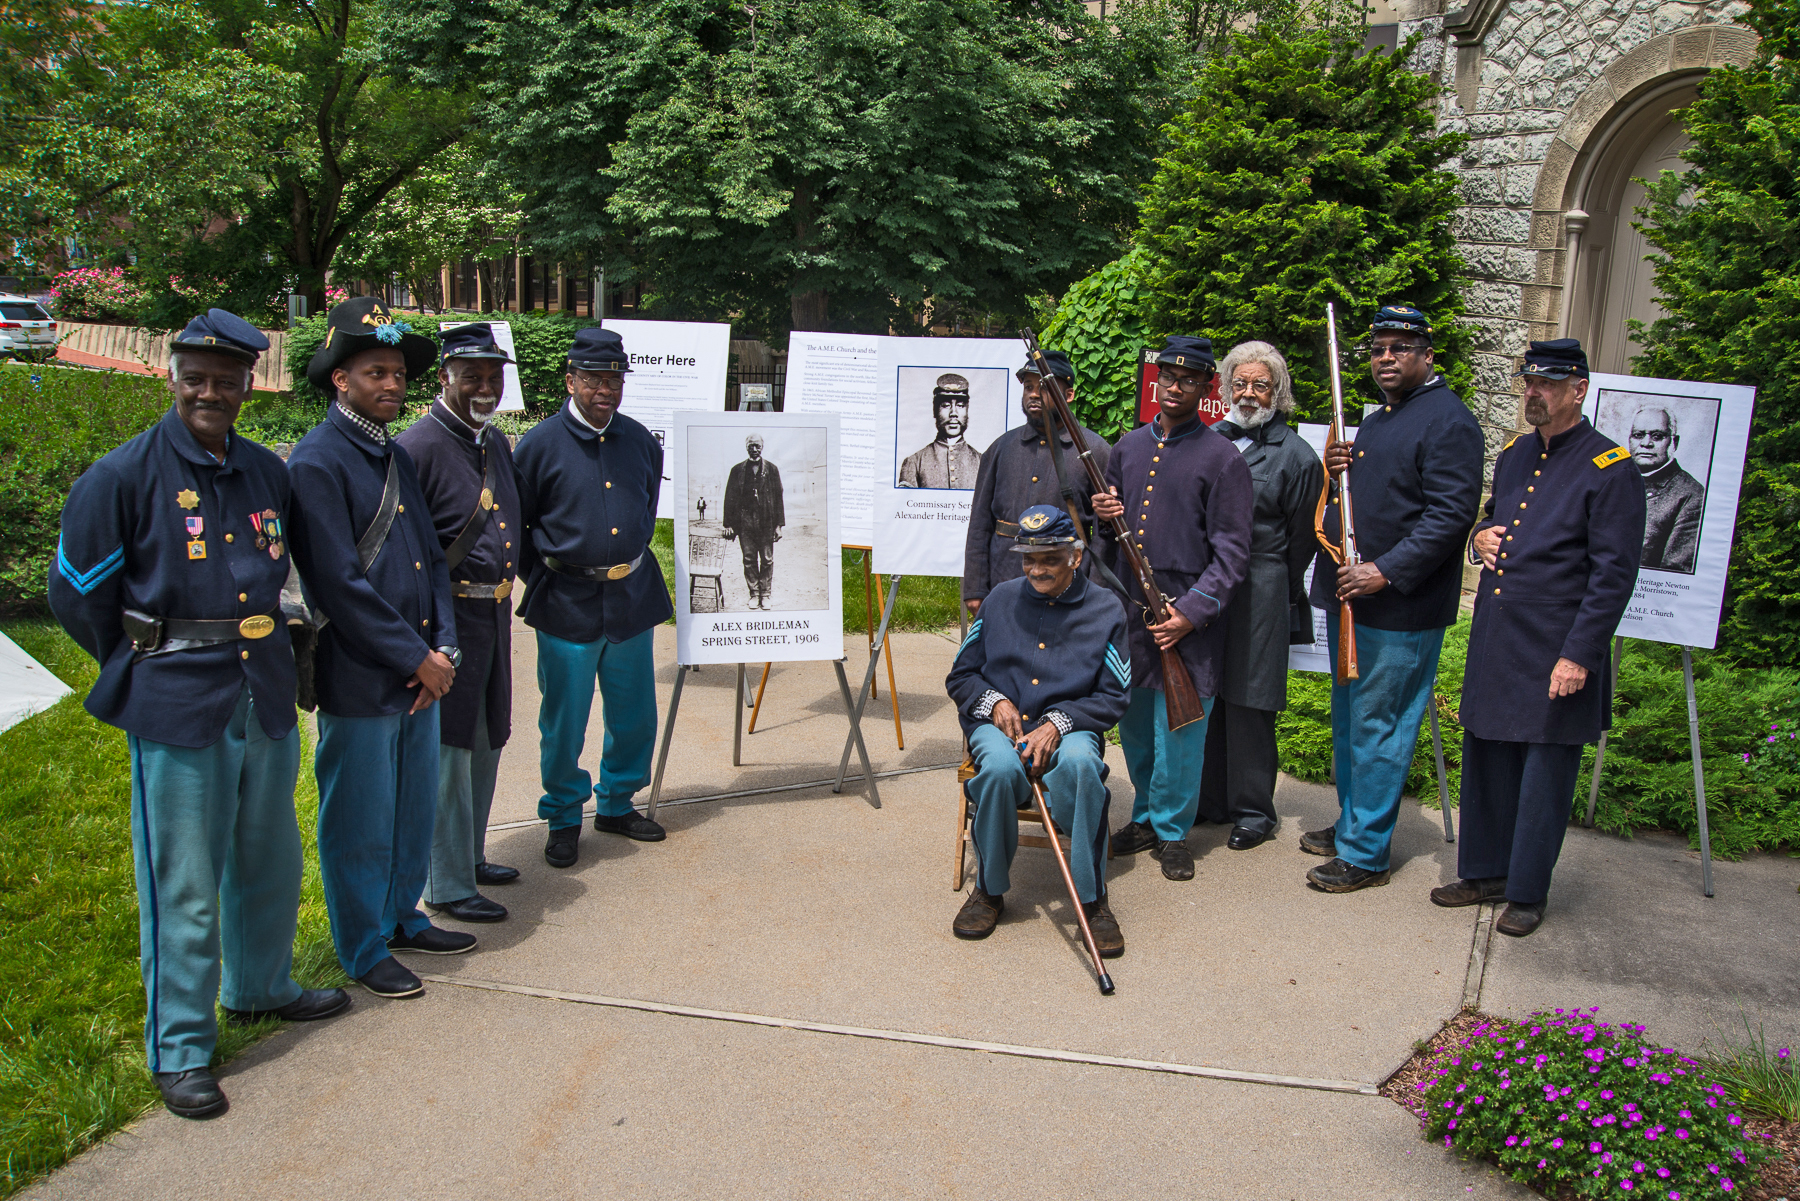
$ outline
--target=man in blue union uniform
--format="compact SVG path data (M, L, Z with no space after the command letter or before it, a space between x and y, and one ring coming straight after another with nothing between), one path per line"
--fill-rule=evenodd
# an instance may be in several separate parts
M147 1061L169 1111L193 1119L224 1111L228 1102L208 1069L217 1041L216 1001L233 1020L314 1020L342 1012L351 1002L342 989L304 990L290 974L304 862L293 797L299 762L294 655L279 596L289 571L290 480L278 456L232 431L266 336L234 314L212 308L172 339L168 379L175 401L157 425L107 454L75 483L63 510L61 539L49 578L49 600L62 626L102 667L85 705L96 718L127 731L131 766L132 839L138 895Z
M527 587L518 613L537 633L541 781L539 812L550 828L544 857L551 866L565 869L577 863L583 806L591 790L597 802L595 829L650 843L665 838L663 827L634 810L632 796L648 783L657 722L653 654L654 629L674 611L657 560L651 551L664 459L662 446L645 426L619 411L630 361L617 332L586 328L577 333L568 358L566 406L522 436L516 449L524 525L519 572ZM602 696L605 733L597 783L580 764L596 683Z
M1328 444L1324 464L1334 480L1349 470L1359 564L1339 567L1322 549L1315 561L1310 603L1326 612L1334 681L1331 696L1334 774L1341 812L1335 826L1302 834L1301 850L1330 859L1305 876L1310 888L1339 894L1389 882L1391 841L1406 778L1437 671L1445 631L1457 618L1461 584L1461 554L1479 502L1485 451L1479 424L1436 369L1430 323L1423 313L1408 304L1381 307L1371 325L1371 374L1385 402L1362 421L1352 441ZM1351 601L1360 676L1345 685L1334 682L1342 601ZM1340 505L1334 493L1322 524L1333 544L1341 542Z
M1123 436L1113 450L1105 476L1109 492L1091 498L1104 544L1112 547L1111 563L1127 589L1132 685L1129 708L1118 729L1135 795L1131 821L1112 838L1113 855L1152 851L1167 879L1185 881L1194 877L1194 860L1185 840L1198 810L1208 728L1206 717L1173 730L1169 728L1160 650L1174 646L1209 718L1223 678L1226 622L1221 618L1248 572L1254 508L1253 481L1236 446L1203 423L1197 411L1216 373L1211 341L1203 337L1171 336L1158 356L1157 414L1151 422ZM1135 574L1125 571L1110 520L1120 516L1152 567L1158 589L1170 599L1167 620L1151 626Z
M1578 341L1531 342L1524 367L1526 420L1536 431L1510 441L1496 462L1492 495L1469 545L1483 567L1473 614L1460 710L1464 731L1458 882L1431 891L1431 900L1448 908L1504 898L1509 903L1494 928L1514 937L1529 935L1542 921L1552 872L1566 832L1584 747L1611 724L1611 641L1634 591L1646 524L1646 486L1631 453L1594 429L1580 411L1589 386L1589 364Z
M955 936L975 940L991 935L1002 912L1018 841L1018 810L1033 803L1027 770L1040 771L1052 819L1070 838L1070 870L1099 951L1106 959L1122 955L1125 942L1105 896L1108 797L1103 735L1126 713L1130 678L1124 610L1117 596L1079 572L1083 548L1071 516L1055 505L1035 505L1020 513L1012 551L1020 555L1025 578L1006 579L988 593L946 680L978 770L967 786L976 807L973 828L979 863L975 886L953 922Z
M404 998L424 991L420 978L393 958L392 951L455 955L475 947L473 935L436 928L417 906L427 879L436 802L440 737L438 700L450 689L460 657L445 558L410 455L386 431L403 407L407 380L428 372L438 356L434 344L393 319L381 301L365 296L336 305L328 315L327 338L307 367L308 380L334 399L324 420L298 443L288 461L294 484L295 560L309 599L323 620L316 655L320 867L337 955L346 973L377 995Z
M513 693L511 662L511 594L522 529L517 481L508 437L489 424L502 399L509 356L498 346L489 323L470 323L444 332L439 377L442 394L429 411L396 439L414 461L446 558L462 660L453 685L440 704L439 781L430 870L424 895L429 908L464 922L498 922L508 916L505 907L480 894L479 886L516 882L518 870L485 861L485 837L501 753L510 736Z

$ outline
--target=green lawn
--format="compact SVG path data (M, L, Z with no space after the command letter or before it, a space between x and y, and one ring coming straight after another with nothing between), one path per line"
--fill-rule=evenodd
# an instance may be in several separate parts
M0 734L0 1146L4 1151L0 1197L10 1195L159 1102L145 1066L142 1043L145 1002L138 970L137 911L130 839L128 755L124 733L89 718L80 703L97 671L93 662L51 622L0 622L0 629L74 688L77 694ZM316 859L317 788L311 770L310 738L304 748L297 799L307 863L296 953L296 976L304 986L322 987L345 983L332 951ZM216 1062L226 1061L278 1026L270 1020L248 1029L223 1026Z

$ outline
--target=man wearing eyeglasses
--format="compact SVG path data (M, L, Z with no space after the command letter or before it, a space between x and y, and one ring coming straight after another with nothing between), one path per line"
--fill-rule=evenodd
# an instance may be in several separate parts
M1430 321L1418 309L1403 303L1381 307L1371 325L1371 374L1384 402L1364 419L1353 441L1328 444L1324 465L1334 479L1350 478L1359 563L1340 567L1321 550L1315 562L1310 602L1327 613L1333 666L1332 715L1335 777L1341 812L1335 826L1302 834L1301 848L1330 860L1306 874L1310 887L1332 893L1386 884L1390 877L1390 845L1402 792L1436 674L1445 630L1457 617L1464 546L1480 500L1485 451L1479 424L1435 368ZM1352 603L1360 678L1335 684L1339 609L1343 599ZM1341 543L1341 513L1335 493L1324 514L1323 532L1334 543Z
M1111 521L1121 517L1154 571L1157 587L1170 601L1165 621L1147 625L1147 609L1134 572L1114 570L1125 579L1131 675L1129 706L1118 730L1135 795L1131 819L1111 840L1115 857L1150 850L1168 880L1192 880L1195 864L1186 840L1198 807L1209 720L1169 729L1160 650L1175 647L1209 716L1218 693L1224 654L1225 624L1220 618L1247 572L1254 500L1250 472L1234 445L1202 422L1197 411L1215 376L1215 363L1209 338L1171 336L1158 356L1157 417L1119 439L1104 475L1109 489L1091 500L1114 569L1122 567Z
M650 843L665 838L664 828L635 811L631 797L648 782L657 721L652 646L654 628L669 617L673 607L650 543L654 532L664 457L662 445L645 426L619 411L630 360L616 331L585 329L577 332L568 360L569 401L556 417L541 422L521 438L515 451L525 536L520 545L519 575L527 584L519 615L536 630L538 676L542 698L539 719L542 787L539 812L550 828L544 858L554 868L570 868L577 862L583 806L591 789L597 803L595 830ZM580 764L596 683L602 696L605 735L597 784Z

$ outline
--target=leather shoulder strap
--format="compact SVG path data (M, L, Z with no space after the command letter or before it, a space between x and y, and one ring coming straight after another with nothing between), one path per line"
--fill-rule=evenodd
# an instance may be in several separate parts
M496 457L483 446L484 467L481 491L474 511L452 543L445 550L448 569L453 573L470 552L484 529L495 503L497 480Z
M358 541L357 552L360 566L366 576L386 541L397 512L399 500L398 457L397 453L390 452L384 489L379 508L374 520Z

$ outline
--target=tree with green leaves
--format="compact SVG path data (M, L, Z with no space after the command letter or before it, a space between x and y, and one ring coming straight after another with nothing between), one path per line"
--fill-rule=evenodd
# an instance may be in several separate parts
M1205 333L1222 349L1251 337L1272 343L1289 358L1300 414L1321 420L1330 412L1325 303L1336 302L1341 340L1347 346L1365 332L1368 314L1384 302L1407 300L1433 317L1440 361L1452 386L1465 393L1472 383L1468 330L1459 324L1463 267L1450 227L1459 202L1456 177L1444 167L1464 144L1463 136L1436 131L1433 114L1439 85L1406 65L1414 40L1392 55L1362 48L1360 22L1328 18L1305 29L1265 25L1236 37L1232 53L1209 59L1197 82L1195 99L1170 127L1172 141L1144 201L1137 243L1146 253L1147 323L1155 333ZM1367 373L1345 365L1346 388L1377 400Z
M737 313L737 322L779 336L789 328L889 328L940 304L1024 314L1031 295L1056 290L1119 251L1148 171L1167 93L1173 52L1164 25L1126 4L1103 24L1075 0L765 0L753 6L716 0L661 0L575 5L547 0L406 0L392 32L423 78L448 82L459 68L480 79L482 128L528 191L528 240L544 254L603 261L610 277L640 279L656 312L701 315Z
M1667 316L1632 332L1646 348L1633 367L1651 376L1748 384L1758 388L1749 458L1736 526L1720 647L1750 663L1800 666L1800 173L1800 9L1777 0L1752 0L1747 20L1763 38L1755 60L1749 67L1718 67L1701 82L1699 99L1682 114L1692 143L1683 154L1691 170L1665 174L1649 188L1645 238L1663 253L1655 257L1655 278Z

